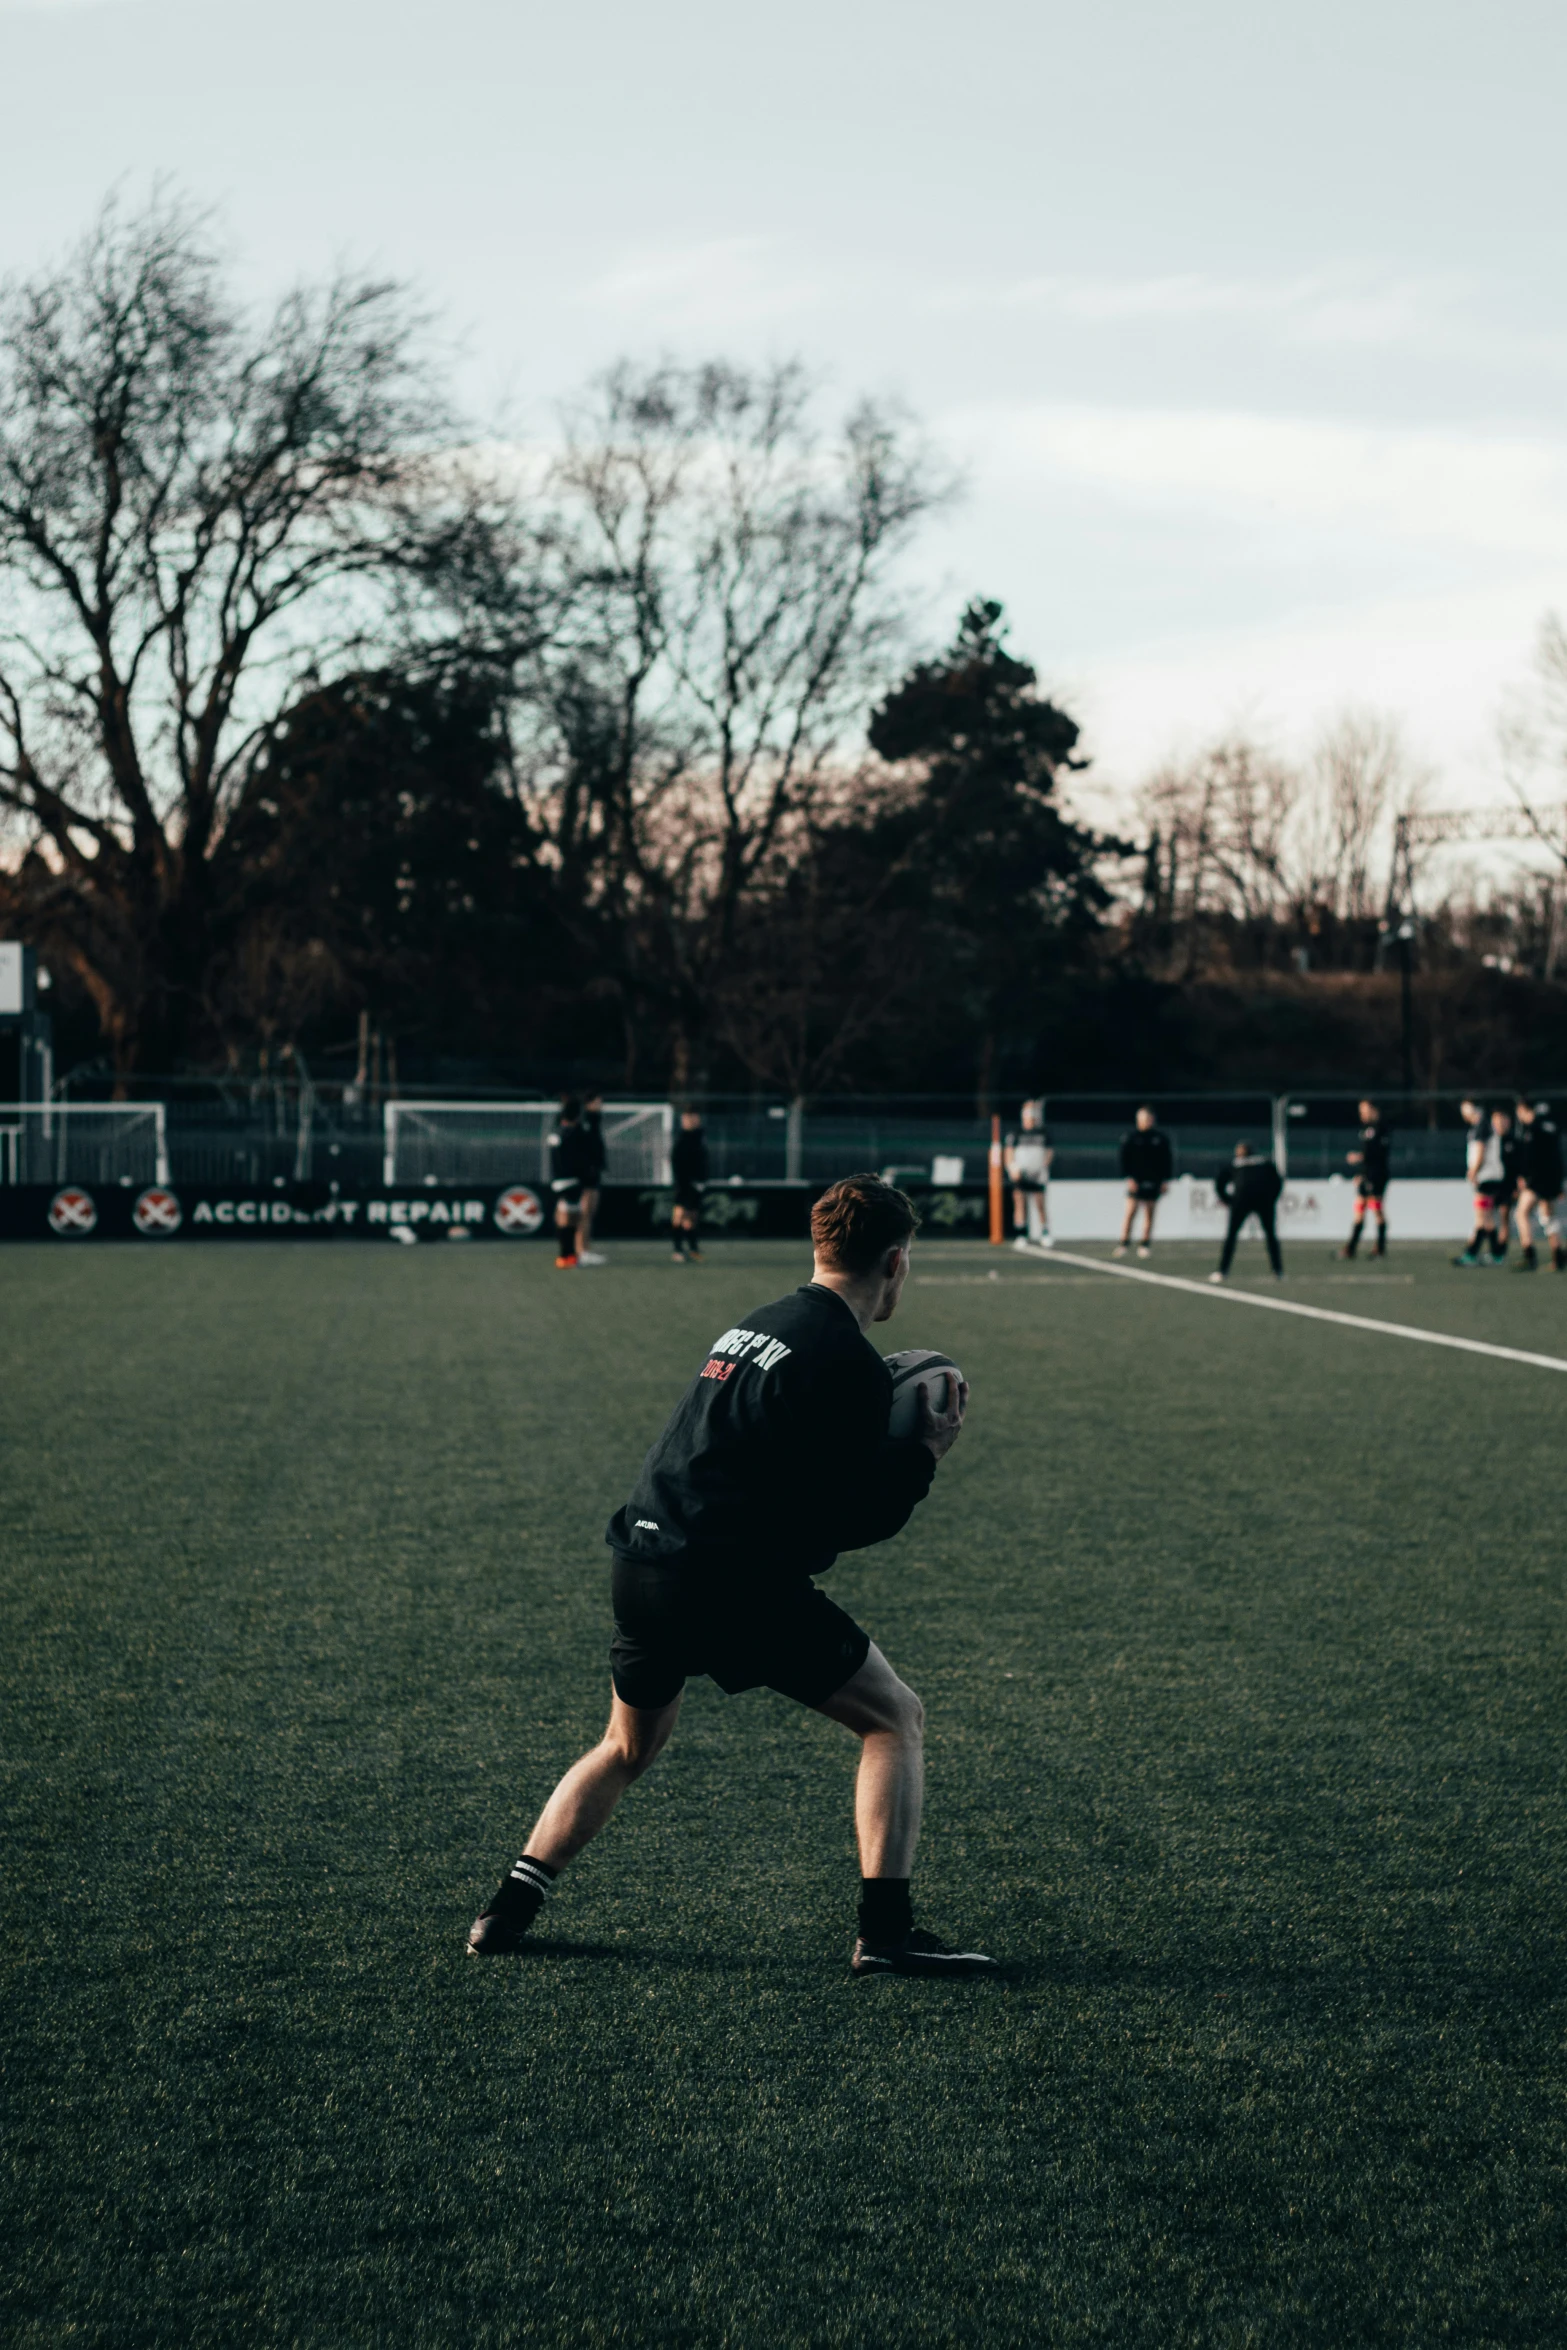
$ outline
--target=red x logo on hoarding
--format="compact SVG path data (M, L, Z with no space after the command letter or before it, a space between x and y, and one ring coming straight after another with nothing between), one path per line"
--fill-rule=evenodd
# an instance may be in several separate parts
M544 1210L536 1194L525 1185L508 1187L497 1199L493 1213L496 1227L507 1236L525 1236L537 1232L544 1220Z
M150 1236L171 1234L177 1231L183 1220L181 1205L173 1192L161 1187L153 1187L141 1192L134 1204L132 1214L134 1226L138 1232Z
M97 1224L97 1211L91 1194L79 1187L67 1186L54 1196L48 1210L48 1222L55 1233L66 1236L89 1234Z

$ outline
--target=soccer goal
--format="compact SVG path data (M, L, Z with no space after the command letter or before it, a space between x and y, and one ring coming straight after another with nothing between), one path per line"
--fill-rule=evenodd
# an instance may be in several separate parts
M166 1183L170 1180L164 1103L58 1103L0 1104L0 1185L71 1183L100 1186Z
M550 1137L556 1129L559 1107L553 1103L475 1103L401 1100L386 1103L384 1115L384 1181L388 1187L424 1184L477 1184L548 1181ZM601 1121L607 1156L606 1182L614 1184L668 1184L674 1111L667 1101L606 1102Z

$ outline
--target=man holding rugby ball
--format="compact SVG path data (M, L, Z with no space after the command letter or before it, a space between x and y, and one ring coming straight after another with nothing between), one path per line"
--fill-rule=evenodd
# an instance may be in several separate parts
M862 1879L854 1973L970 1976L997 1971L984 1954L950 1947L914 1926L909 1887L923 1798L922 1707L865 1632L814 1583L840 1552L884 1540L902 1529L961 1430L969 1390L946 1374L921 1396L914 1435L889 1437L892 1376L864 1333L893 1316L907 1275L917 1215L908 1197L873 1174L854 1175L832 1186L812 1209L813 1279L719 1336L645 1461L630 1498L607 1529L613 1557L612 1713L603 1740L568 1771L547 1803L520 1858L469 1932L469 1953L487 1956L517 1951L562 1869L584 1848L671 1737L687 1676L705 1673L729 1694L765 1685L838 1721L862 1741L854 1800Z

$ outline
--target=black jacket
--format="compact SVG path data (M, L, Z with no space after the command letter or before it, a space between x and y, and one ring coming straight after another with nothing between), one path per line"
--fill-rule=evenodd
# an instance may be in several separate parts
M550 1165L551 1189L561 1191L578 1186L592 1186L595 1180L596 1159L591 1134L579 1123L562 1126L550 1140Z
M597 1189L602 1187L607 1161L607 1149L602 1130L602 1114L597 1112L584 1112L581 1123L587 1146L589 1171L583 1178L589 1188Z
M681 1129L675 1137L671 1152L671 1170L676 1189L687 1191L700 1190L708 1178L708 1150L705 1135L700 1128Z
M1235 1215L1244 1216L1273 1208L1283 1188L1283 1182L1272 1159L1248 1158L1243 1160L1233 1159L1220 1168L1215 1180L1215 1187L1219 1197Z
M1538 1112L1528 1126L1521 1123L1516 1127L1518 1179L1540 1198L1555 1199L1563 1189L1563 1153L1560 1133L1554 1122Z
M647 1457L627 1503L610 1522L605 1539L618 1551L636 1559L708 1570L720 1564L745 1581L825 1572L839 1551L882 1541L899 1531L929 1488L935 1464L927 1446L887 1437L892 1388L885 1365L838 1294L812 1283L754 1313L718 1337Z
M1376 1192L1380 1192L1389 1181L1392 1149L1392 1135L1379 1119L1364 1125L1359 1130L1360 1163L1356 1171L1359 1179Z
M1167 1184L1173 1176L1173 1153L1169 1137L1157 1126L1147 1131L1134 1127L1123 1134L1119 1148L1120 1172L1125 1179L1142 1184Z

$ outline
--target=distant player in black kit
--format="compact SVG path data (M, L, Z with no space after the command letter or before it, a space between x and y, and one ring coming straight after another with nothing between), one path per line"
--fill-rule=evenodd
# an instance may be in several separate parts
M812 1209L813 1280L718 1336L607 1530L613 1556L612 1714L604 1738L563 1777L536 1824L522 1856L469 1932L469 1952L487 1957L516 1951L560 1872L605 1824L626 1789L650 1766L674 1730L686 1677L704 1673L729 1693L767 1686L840 1722L862 1741L854 1805L862 1874L855 1974L970 1975L997 1971L982 1953L951 1949L913 1924L909 1882L923 1805L922 1706L865 1633L815 1585L839 1552L885 1540L903 1527L961 1429L968 1389L922 1392L919 1435L890 1439L891 1377L864 1332L893 1315L907 1274L916 1214L906 1196L871 1174L836 1183Z
M1567 1251L1558 1210L1564 1183L1564 1162L1561 1135L1546 1106L1519 1097L1515 1108L1518 1190L1516 1222L1521 1251L1518 1270L1532 1272L1538 1266L1531 1219L1536 1217L1549 1244L1554 1270L1567 1272Z
M582 1106L579 1097L568 1095L561 1102L556 1132L550 1138L550 1182L557 1235L557 1269L575 1269L579 1262L579 1224L583 1194L595 1165L592 1141L582 1122Z
M1263 1234L1273 1274L1282 1279L1282 1258L1275 1228L1277 1204L1284 1185L1272 1158L1257 1158L1243 1140L1236 1145L1233 1159L1220 1170L1215 1180L1215 1191L1228 1208L1229 1218L1219 1269L1208 1277L1215 1284L1227 1279L1242 1227L1255 1214Z
M1386 1193L1390 1173L1392 1137L1375 1104L1363 1099L1358 1106L1360 1121L1359 1148L1347 1154L1347 1164L1358 1169L1351 1235L1339 1255L1347 1261L1356 1257L1367 1215L1374 1213L1377 1222L1376 1257L1385 1257L1387 1244Z
M1143 1238L1136 1253L1144 1259L1151 1253L1155 1209L1173 1177L1173 1150L1168 1136L1157 1125L1153 1109L1145 1105L1136 1110L1134 1127L1123 1134L1119 1150L1120 1170L1126 1184L1127 1203L1119 1242L1112 1253L1116 1258L1126 1255L1138 1210L1143 1213Z
M674 1185L672 1216L673 1255L676 1262L701 1261L698 1232L704 1190L708 1177L708 1150L699 1112L689 1106L681 1111L680 1128L671 1150L671 1169Z
M602 1132L603 1102L601 1094L595 1091L584 1097L581 1122L586 1140L586 1168L577 1222L577 1251L579 1265L597 1268L608 1261L591 1247L592 1230L607 1165L607 1149Z

